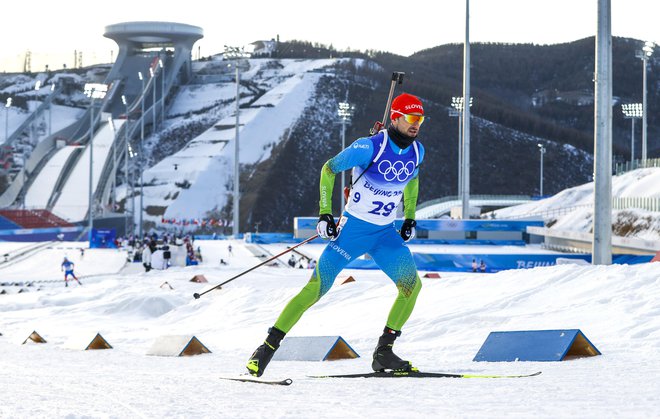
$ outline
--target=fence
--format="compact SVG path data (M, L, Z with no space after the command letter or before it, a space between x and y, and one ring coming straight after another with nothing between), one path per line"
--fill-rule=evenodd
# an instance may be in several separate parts
M660 197L614 197L612 200L612 210L641 209L654 212L660 212ZM546 219L566 214L578 209L589 208L593 208L594 204L593 203L574 206L549 209L544 211L534 212L502 217L498 217L498 219L507 220L527 218L536 217Z
M641 168L660 167L660 158L654 158L656 159L639 160L635 160L622 163L615 164L615 174L618 175Z
M660 212L660 197L622 197L618 198L612 198L612 209L621 210L627 209L634 208L642 209L655 212Z

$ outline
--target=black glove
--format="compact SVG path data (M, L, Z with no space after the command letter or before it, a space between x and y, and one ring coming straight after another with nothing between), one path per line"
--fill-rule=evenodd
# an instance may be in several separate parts
M334 220L333 216L330 214L321 214L318 221L317 226L317 233L322 239L326 239L333 238L337 236L337 227Z
M400 234L404 241L407 242L415 237L415 233L416 221L412 219L405 219L401 227Z

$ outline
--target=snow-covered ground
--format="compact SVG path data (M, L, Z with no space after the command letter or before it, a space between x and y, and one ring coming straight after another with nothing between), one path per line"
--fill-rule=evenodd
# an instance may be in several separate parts
M550 224L553 229L584 232L590 232L593 224L594 200L594 182L567 189L549 198L493 211L496 219L534 217L543 218L545 222ZM632 207L624 210L613 210L612 219L614 234L643 239L660 241L660 212ZM612 178L612 198L637 198L660 199L660 168L644 168L631 171Z
M204 260L203 265L144 273L136 263L124 268L124 251L88 248L81 260L79 249L83 243L62 243L22 262L0 267L0 282L39 280L32 286L2 286L9 294L0 295L0 417L191 417L267 417L271 418L346 417L658 417L660 402L660 264L597 266L563 265L490 274L443 273L441 279L426 279L415 309L394 349L423 370L475 373L514 374L542 371L541 376L519 379L312 379L307 376L369 371L370 356L396 294L394 285L379 271L344 271L340 278L352 274L357 282L335 286L291 331L290 336L341 336L362 356L358 359L326 362L272 361L264 378L293 378L293 384L288 387L221 381L219 375L243 373L246 360L263 338L288 300L308 281L310 270L263 266L196 300L192 296L261 262L239 241L198 241ZM604 355L561 362L484 363L471 361L490 331L580 328ZM157 337L169 335L196 335L213 353L191 357L159 357L145 355ZM74 260L83 285L64 288L59 265L65 254ZM91 340L98 331L114 348L110 350L84 351L71 348L70 342L81 337ZM49 342L41 345L20 345L34 329ZM305 244L300 250L316 255L323 246ZM195 274L205 274L209 284L188 282ZM1 252L17 251L16 245L0 243ZM227 244L233 244L233 256L228 255Z

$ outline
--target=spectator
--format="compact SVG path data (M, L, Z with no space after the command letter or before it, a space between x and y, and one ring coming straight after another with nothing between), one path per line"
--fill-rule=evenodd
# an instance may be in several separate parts
M152 251L150 246L149 245L145 245L142 251L142 259L143 265L145 269L145 272L149 272L152 268L151 262L152 258Z
M169 245L165 245L162 247L163 253L163 270L167 269L170 265L171 253Z

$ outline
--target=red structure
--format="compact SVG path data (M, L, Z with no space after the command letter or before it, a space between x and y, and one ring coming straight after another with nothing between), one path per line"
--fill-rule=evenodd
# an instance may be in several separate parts
M25 229L38 228L71 227L74 225L55 215L51 212L47 210L31 210L5 209L0 211L0 216L5 218L10 221Z

